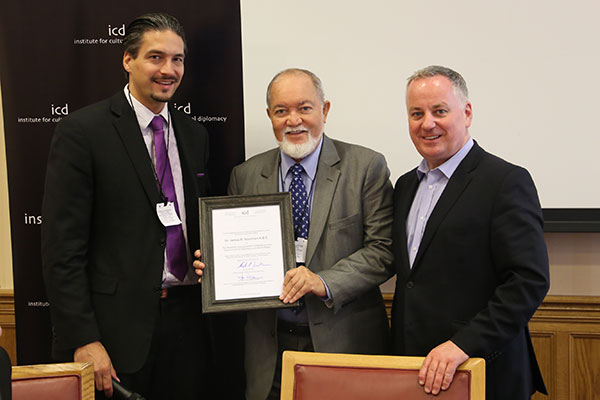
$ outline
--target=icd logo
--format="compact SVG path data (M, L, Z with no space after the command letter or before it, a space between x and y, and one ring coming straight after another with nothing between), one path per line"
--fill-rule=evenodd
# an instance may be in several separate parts
M187 114L190 115L191 113L191 103L189 102L188 101L187 105L178 105L175 103L173 103L173 107L178 110L182 111Z
M51 113L52 115L65 116L69 114L68 105L68 103L67 103L63 106L60 105L56 106L53 103L51 106Z
M111 25L108 25L108 35L111 36L125 36L125 24L121 24L123 25L119 27L119 26L112 27Z

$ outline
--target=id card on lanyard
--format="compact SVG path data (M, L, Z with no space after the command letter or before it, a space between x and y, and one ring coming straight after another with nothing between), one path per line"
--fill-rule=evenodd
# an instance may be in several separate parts
M182 223L175 210L174 202L170 201L165 204L164 202L157 203L156 208L157 215L162 224L166 227L179 225Z

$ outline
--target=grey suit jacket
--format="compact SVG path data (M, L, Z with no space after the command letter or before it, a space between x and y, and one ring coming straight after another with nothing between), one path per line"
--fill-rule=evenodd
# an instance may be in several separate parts
M330 139L325 135L318 165L305 266L321 276L330 289L333 300L331 308L313 294L305 296L314 351L371 354L384 354L388 352L389 332L387 319L379 285L390 277L389 267L391 260L392 187L389 178L389 171L382 155L366 148ZM245 331L246 351L247 399L265 399L270 391L276 365L277 347L277 321L275 309L248 312ZM232 171L228 194L241 195L274 193L278 191L280 152L277 148L251 158Z

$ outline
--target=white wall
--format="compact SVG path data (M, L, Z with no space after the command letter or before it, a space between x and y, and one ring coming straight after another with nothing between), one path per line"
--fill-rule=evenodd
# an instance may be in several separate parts
M530 170L538 187L543 207L552 208L583 207L600 208L600 190L597 183L597 154L600 147L600 125L595 122L600 95L600 53L597 41L600 37L600 3L596 0L574 0L567 2L536 0L510 0L493 2L483 0L427 1L375 0L356 2L333 0L307 0L300 2L265 0L242 0L242 15L246 152L250 156L276 146L265 110L265 89L273 74L287 67L307 67L322 78L327 98L333 103L325 131L332 137L365 145L381 152L386 156L393 180L418 163L419 158L408 136L404 98L406 78L417 69L432 64L446 65L462 73L469 86L474 112L471 134L486 149ZM600 295L600 234L546 234L551 266L551 295ZM389 283L383 290L393 290Z
M554 208L600 207L600 190L592 183L597 174L597 158L600 130L595 122L600 86L596 71L600 71L600 54L598 50L600 2L589 0L558 2L543 0L509 0L497 2L476 0L426 1L372 0L366 2L308 0L300 2L265 0L242 0L242 16L246 134L247 155L251 156L275 145L265 111L264 91L271 77L280 70L293 66L308 68L321 77L328 98L333 103L325 131L332 137L365 145L385 154L394 180L420 161L408 137L404 99L406 78L417 69L432 64L447 65L463 74L470 89L474 112L471 134L484 148L530 170L538 187L543 207Z

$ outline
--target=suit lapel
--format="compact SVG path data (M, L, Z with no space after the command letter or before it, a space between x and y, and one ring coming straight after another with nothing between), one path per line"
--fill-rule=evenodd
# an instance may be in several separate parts
M313 201L313 208L311 212L309 235L306 258L306 265L309 266L313 255L322 235L332 203L335 191L340 175L340 170L334 166L341 160L332 141L325 135L323 139L323 144L318 164Z
M195 157L203 157L202 149L195 148L189 136L190 134L188 130L184 129L185 122L181 118L186 118L179 113L172 109L169 103L169 110L174 133L176 140L182 175L183 189L185 200L186 217L188 221L188 227L197 223L198 196L200 196L194 188L196 187L194 180L196 179L195 172L192 161ZM200 152L199 154L194 154L193 151Z
M150 203L153 205L160 201L159 194L152 166L152 162L150 158L140 130L138 122L135 115L121 91L111 98L111 111L115 114L114 126L130 158Z
M176 138L177 148L182 168L182 172L184 183L184 187L193 187L192 182L189 182L190 177L189 176L193 171L190 161L192 160L192 155L188 153L193 150L193 146L189 139L189 134L186 134L185 129L183 129L183 122L180 115L169 106L170 110L169 110L172 121L173 129ZM202 154L196 154L195 157L202 157Z
M397 209L394 218L400 221L396 226L398 233L395 237L399 237L402 245L398 246L399 252L399 261L397 269L397 272L406 275L410 274L410 266L407 245L406 221L416 193L419 183L418 176L415 168L414 170L410 171L406 183L400 188L396 188L401 192L405 191L410 195L400 195L398 200Z
M472 173L481 158L483 151L475 142L472 148L454 172L430 216L412 268L413 272L417 268L421 258L427 249L440 225L444 220L461 195L472 180Z
M280 152L278 148L272 150L270 155L271 159L269 162L265 163L260 173L261 179L257 182L255 192L258 194L275 193L279 191L279 178Z

